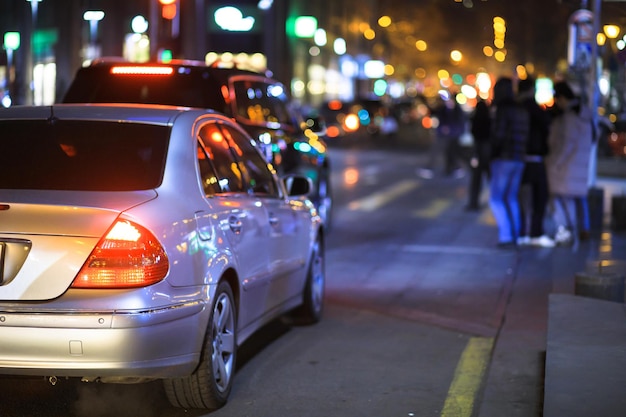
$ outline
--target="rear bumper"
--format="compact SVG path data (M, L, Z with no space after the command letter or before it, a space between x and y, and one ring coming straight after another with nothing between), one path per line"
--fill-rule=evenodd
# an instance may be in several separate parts
M148 310L101 313L68 313L62 314L0 313L0 374L80 377L115 382L126 382L124 380L179 377L190 374L198 364L209 312L202 300Z

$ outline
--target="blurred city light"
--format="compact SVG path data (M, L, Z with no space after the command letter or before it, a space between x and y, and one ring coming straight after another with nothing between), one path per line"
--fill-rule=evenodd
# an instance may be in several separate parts
M325 30L321 28L319 28L315 31L314 36L314 41L317 46L325 46L327 43L327 34Z
M375 31L373 29L369 28L365 30L363 34L364 36L367 40L371 40L375 39L376 35Z
M273 4L273 0L260 0L257 5L258 8L262 10L270 10Z
M99 21L103 19L105 15L104 11L98 10L87 10L89 11L85 11L83 15L83 19L87 21Z
M385 65L383 61L377 60L370 60L365 62L364 67L364 72L365 76L372 79L376 78L380 78L384 77L385 73Z
M382 79L377 79L374 83L373 91L376 96L381 97L385 95L387 91L387 87L388 85L386 81Z
M343 55L346 53L347 49L346 43L344 39L342 38L338 38L334 40L333 44L333 48L334 52L338 55Z
M217 25L223 30L237 32L247 32L253 29L255 18L251 16L244 17L242 12L234 6L227 6L218 8L214 13L214 18Z
M537 79L535 85L536 89L535 98L537 102L541 105L545 105L549 106L553 104L553 83L551 79L543 77Z
M149 24L147 20L144 16L138 15L132 19L131 24L131 28L134 33L140 34L145 33L148 29Z
M173 20L177 15L177 0L158 0L162 7L161 10L161 15L164 19L169 20Z
M487 72L480 72L476 74L476 82L475 84L478 89L479 95L483 98L488 97L489 92L492 86L492 82L491 77Z
M461 86L461 93L466 97L469 99L474 99L477 97L477 93L476 89L472 86L465 84Z
M610 39L616 39L619 35L620 31L620 27L616 25L604 25L603 27L603 31L606 36Z
M312 16L299 16L295 19L294 26L294 33L296 37L301 38L313 38L317 29L317 19Z
M378 22L379 26L385 28L390 26L392 21L390 17L388 16L381 16L378 20Z
M4 48L8 50L14 51L18 49L20 45L20 33L18 32L6 32L4 35Z

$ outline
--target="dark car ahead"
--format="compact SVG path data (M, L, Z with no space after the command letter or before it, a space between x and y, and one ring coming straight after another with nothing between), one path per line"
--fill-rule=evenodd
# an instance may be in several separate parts
M78 70L63 99L63 103L126 103L159 104L213 109L233 118L256 140L267 158L281 175L291 173L306 176L312 180L313 188L310 196L326 226L330 226L332 199L330 184L330 166L324 141L314 132L308 129L297 112L292 110L286 89L281 83L264 74L247 70L206 65L196 61L177 61L170 63L133 63L117 59L102 59Z

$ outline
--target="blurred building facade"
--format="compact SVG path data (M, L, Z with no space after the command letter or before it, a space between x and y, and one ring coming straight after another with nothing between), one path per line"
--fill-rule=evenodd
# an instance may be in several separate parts
M147 53L152 59L163 58L164 54L176 58L205 61L208 53L262 54L273 75L290 87L292 94L306 102L316 103L331 98L345 98L371 95L376 79L384 79L383 88L390 89L395 82L401 91L414 84L423 89L429 83L427 75L436 75L441 68L462 78L482 70L494 74L513 74L517 66L522 65L540 75L552 76L567 54L567 17L581 5L579 1L531 0L522 6L498 1L462 2L451 0L425 0L409 6L405 0L239 0L235 2L216 0L1 0L0 5L0 34L20 33L20 45L10 52L5 45L0 57L0 93L10 91L13 104L48 104L62 96L77 69L85 62L96 57L129 55L129 39L133 39L132 21L140 15L149 24L139 39L149 40ZM506 60L498 61L485 56L483 46L493 42L493 16L504 16L507 22L505 48ZM220 26L215 17L216 9L236 5L242 22L255 21L248 32ZM295 19L302 16L313 17L322 38L295 35L294 30ZM366 63L383 64L378 75L366 74ZM101 20L85 20L85 11L104 11ZM164 17L171 1L175 6L174 14ZM452 60L449 53L453 49L459 53L459 60ZM337 41L343 42L345 50L337 51ZM384 16L390 17L386 24L380 19ZM438 89L440 79L431 82Z

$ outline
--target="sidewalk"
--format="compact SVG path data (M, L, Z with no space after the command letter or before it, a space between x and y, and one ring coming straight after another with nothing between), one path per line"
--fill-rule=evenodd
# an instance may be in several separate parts
M626 231L611 229L611 200L613 196L625 194L626 178L598 176L597 186L604 191L604 224L601 232L574 248L558 247L551 250L520 249L513 291L494 350L479 416L484 417L499 415L505 409L509 416L529 417L528 408L519 407L517 415L508 406L516 401L520 404L532 402L532 398L544 398L533 416L556 417L622 416L626 415L626 320L626 306L623 302L626 271ZM543 393L520 392L520 382L531 373L523 367L539 367L541 363L544 369L536 369L536 373L543 376ZM532 294L536 302L545 304L545 317L528 315L528 299L517 294ZM545 325L545 339L532 338L530 329L535 329ZM616 299L616 294L622 297L619 301L606 301L607 296ZM533 355L545 351L545 357L539 358Z
M548 326L547 331L543 417L565 416L572 417L585 417L593 415L608 417L626 415L626 397L623 390L626 385L626 313L624 301L624 278L626 274L626 231L610 228L613 216L622 214L611 213L612 197L626 195L626 179L623 175L626 161L619 161L619 164L599 164L598 187L604 189L604 227L601 234L590 248L585 267L574 274L573 291L553 292L549 297Z

